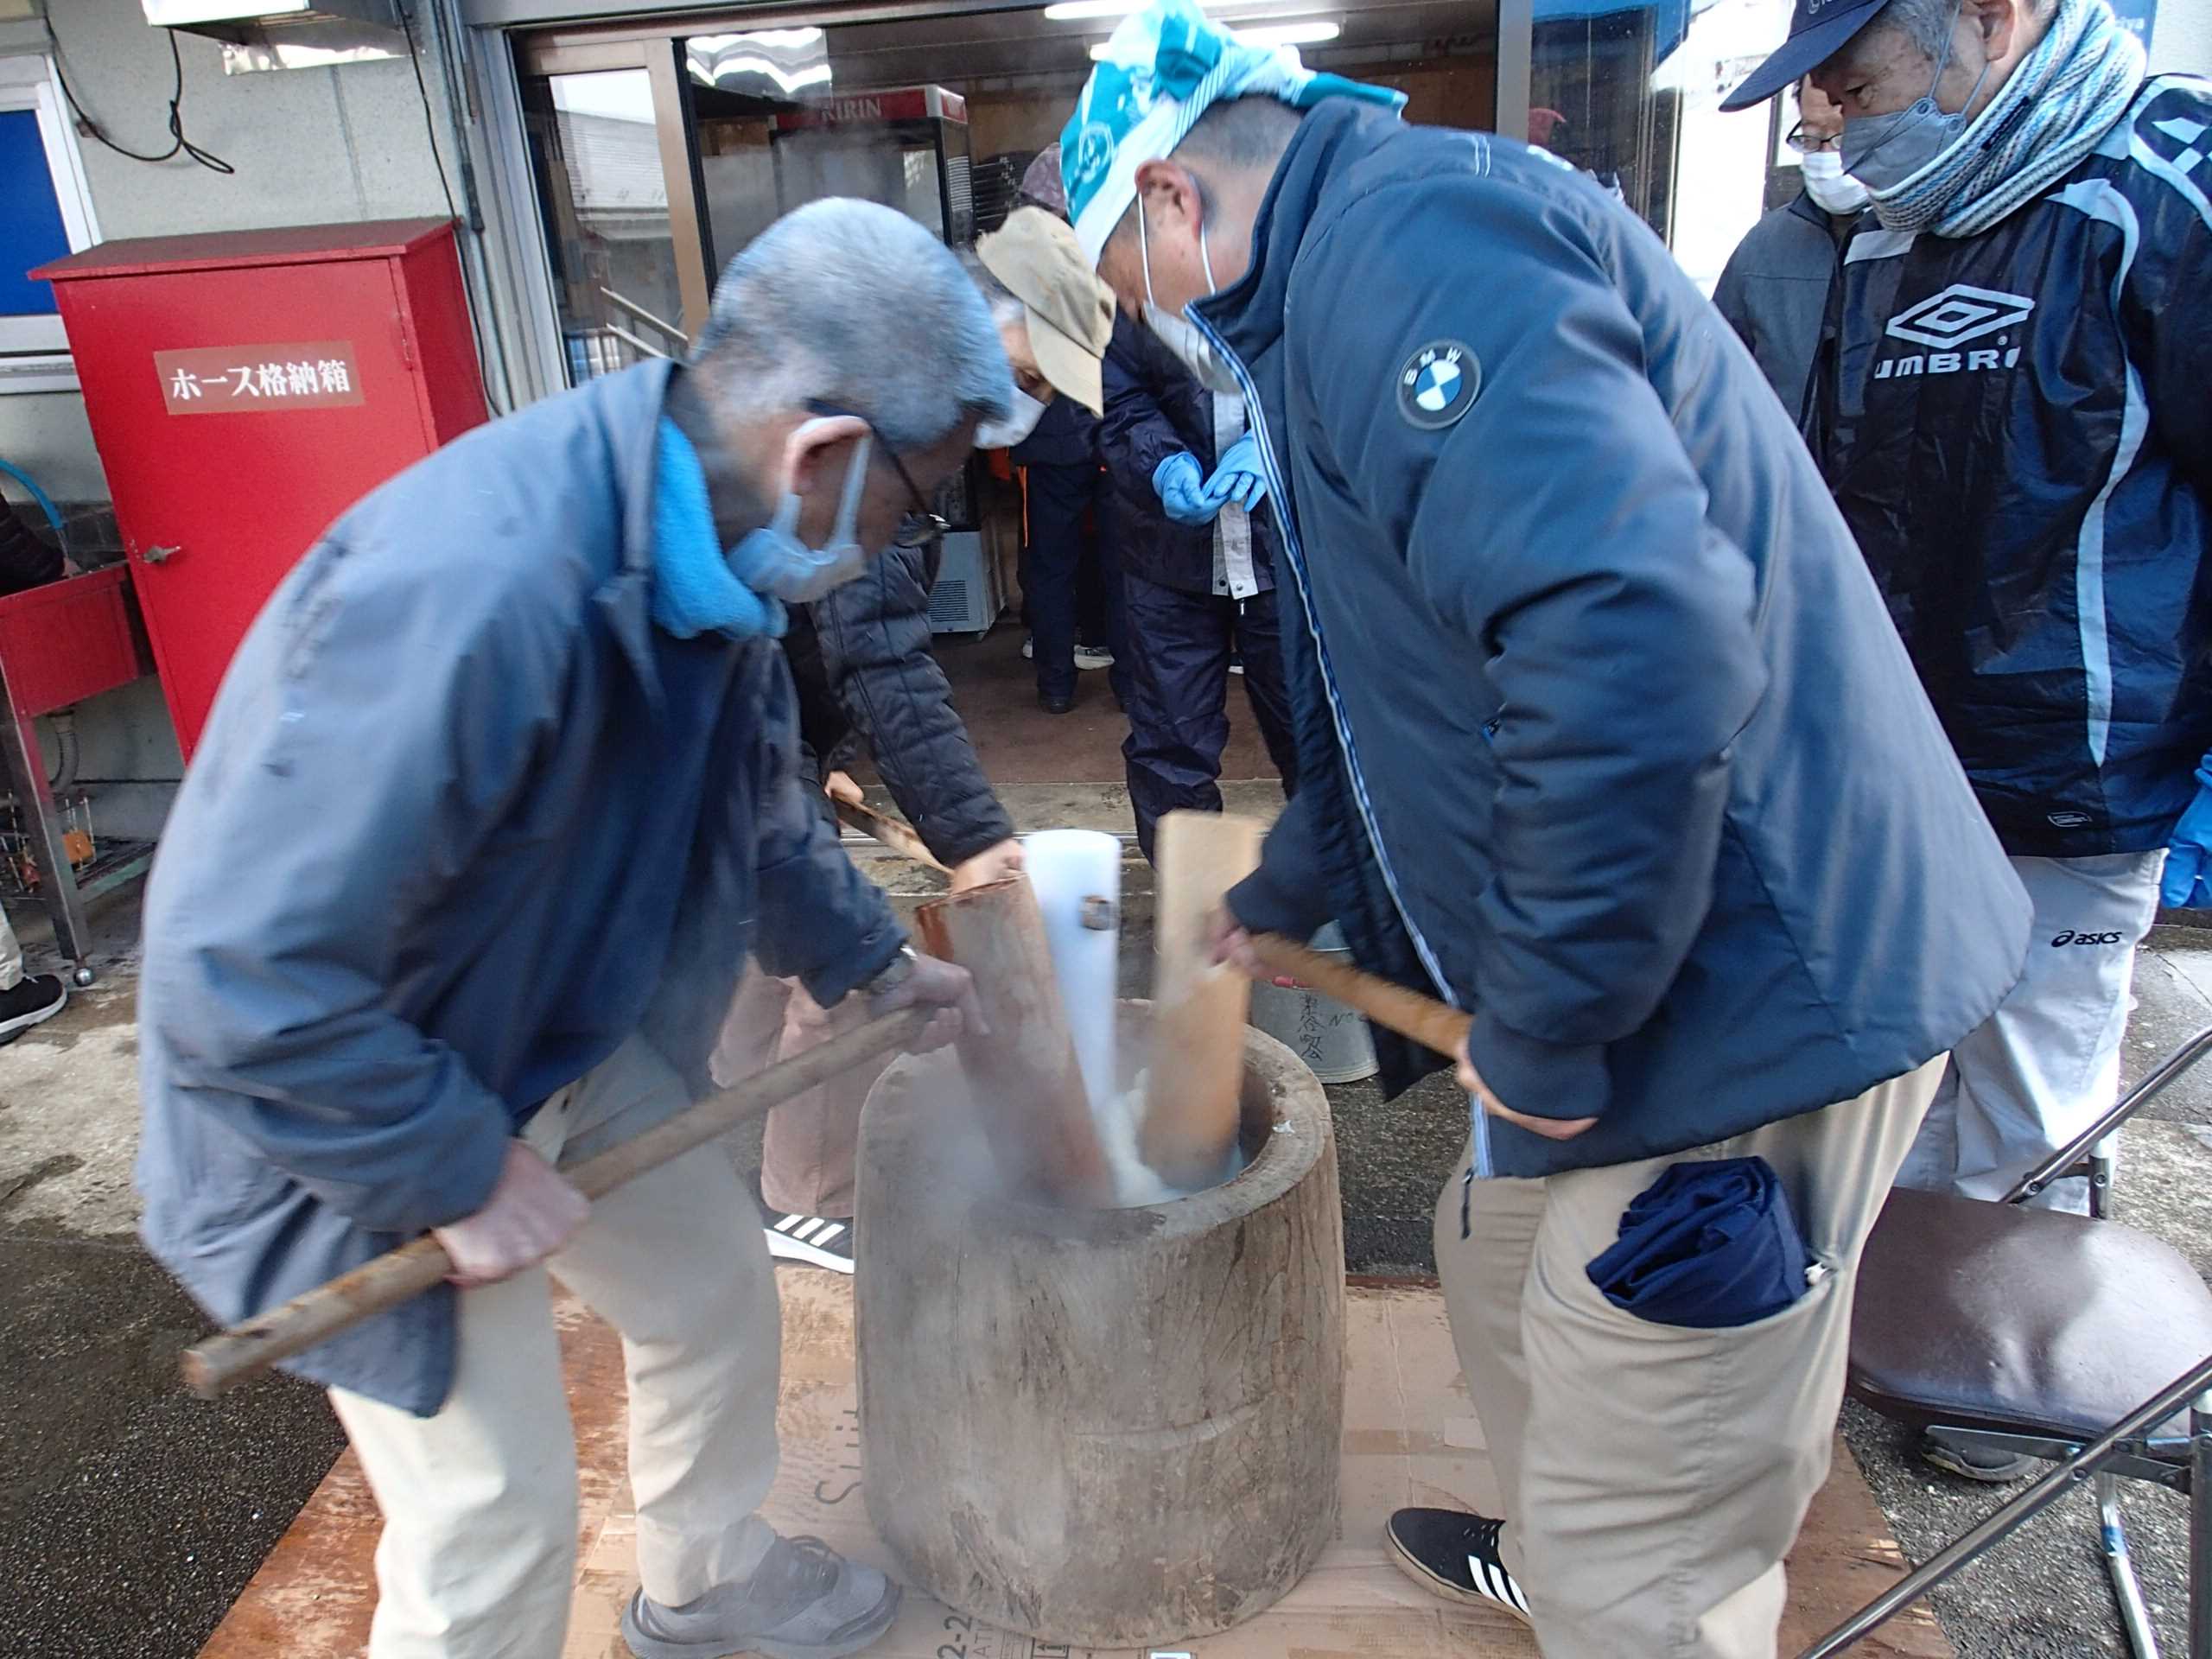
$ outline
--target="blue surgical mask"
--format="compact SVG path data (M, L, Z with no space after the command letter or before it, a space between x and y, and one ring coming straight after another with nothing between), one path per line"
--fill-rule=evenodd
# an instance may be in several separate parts
M1838 146L1842 171L1862 182L1877 198L1922 173L1956 143L1968 124L1970 110L1988 73L1987 60L1959 112L1945 113L1936 103L1936 92L1948 67L1953 34L1939 60L1928 92L1907 109L1889 115L1846 118Z
M749 533L728 555L732 572L748 589L789 604L810 604L864 573L867 559L855 536L860 500L864 489L872 436L863 432L858 438L845 474L838 510L828 543L817 550L807 549L795 535L802 502L797 493L786 493L770 524Z

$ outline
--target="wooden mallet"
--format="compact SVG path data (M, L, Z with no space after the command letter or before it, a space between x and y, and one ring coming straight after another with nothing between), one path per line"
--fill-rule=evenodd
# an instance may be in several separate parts
M254 1319L218 1333L186 1351L181 1362L184 1382L193 1393L207 1400L371 1316L400 1304L444 1281L453 1264L434 1234L427 1234ZM911 1007L884 1014L686 1109L643 1133L562 1173L588 1199L598 1197L723 1135L854 1065L912 1043L938 1010Z
M1210 963L1209 925L1230 888L1257 868L1266 827L1255 818L1179 809L1164 815L1157 824L1153 1047L1139 1132L1139 1156L1168 1183L1190 1191L1220 1180L1238 1135L1249 982L1240 971Z
M950 871L930 852L920 836L910 824L862 804L831 796L832 808L836 817L847 825L874 839L889 850L940 873L950 874Z
M931 953L966 969L971 976L988 1030L962 1033L959 1057L1000 1172L1015 1192L1093 1207L1111 1205L1115 1197L1113 1176L1097 1134L1055 971L1042 913L1029 878L1018 875L923 903L915 914L917 937Z

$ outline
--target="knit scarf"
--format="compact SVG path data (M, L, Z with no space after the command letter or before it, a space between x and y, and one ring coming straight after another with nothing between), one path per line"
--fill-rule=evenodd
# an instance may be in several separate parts
M2060 0L2048 31L1988 105L1954 143L1919 172L1872 197L1875 212L1885 229L1963 238L1986 231L2063 176L2090 153L2129 107L2146 73L2143 49L2117 20L2107 0Z

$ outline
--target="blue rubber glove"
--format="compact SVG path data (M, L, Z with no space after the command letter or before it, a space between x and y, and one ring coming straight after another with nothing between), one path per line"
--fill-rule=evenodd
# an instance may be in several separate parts
M2212 755L2197 770L2198 793L2179 818L2173 831L2161 884L2161 902L2171 908L2212 908L2212 883L2206 879L2212 874Z
M1217 515L1222 504L1208 499L1198 461L1188 452L1179 452L1165 459L1155 469L1152 481L1167 516L1176 523L1193 526L1210 524Z
M1207 498L1218 507L1234 504L1249 512L1265 497L1267 486L1259 456L1255 436L1249 432L1224 453L1214 474L1205 486Z

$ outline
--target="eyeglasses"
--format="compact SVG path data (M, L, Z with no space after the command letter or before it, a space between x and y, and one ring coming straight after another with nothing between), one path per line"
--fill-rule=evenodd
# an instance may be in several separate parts
M907 550L924 548L944 537L950 528L949 521L929 508L928 499L900 456L873 420L861 413L818 401L810 401L807 405L810 411L819 416L863 420L874 437L876 448L887 458L912 496L914 506L902 516L893 533L891 545Z
M1804 123L1801 120L1792 127L1785 136L1784 142L1791 149L1801 155L1829 151L1837 149L1840 143L1840 135L1821 136L1811 134L1807 131Z
M875 432L879 446L893 465L913 499L914 507L902 517L892 537L892 545L908 550L925 547L943 537L950 529L949 521L929 508L927 499L906 464L871 421L869 429Z

